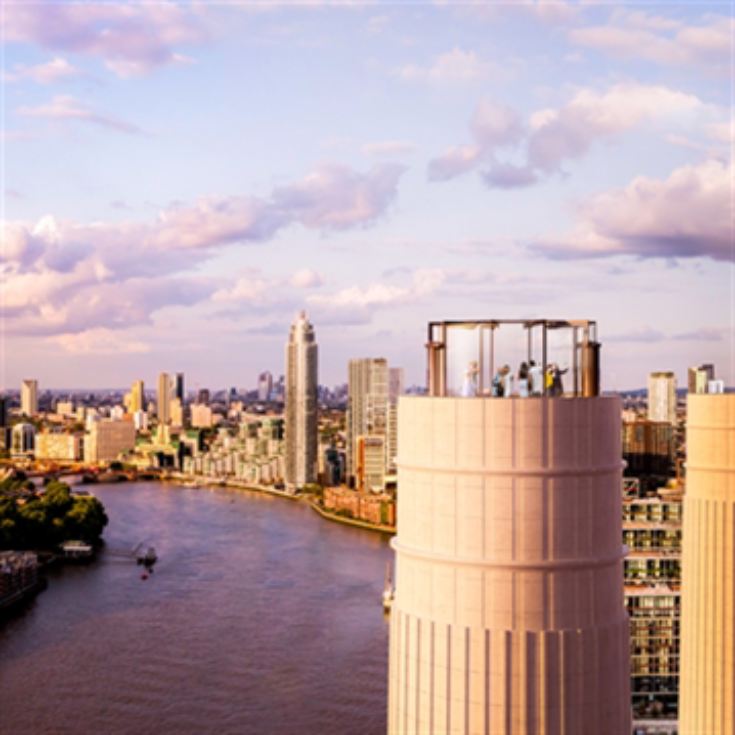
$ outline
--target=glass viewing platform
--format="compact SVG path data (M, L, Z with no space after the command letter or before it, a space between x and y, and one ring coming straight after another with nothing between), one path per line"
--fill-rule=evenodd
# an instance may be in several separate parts
M600 344L597 340L597 323L588 320L514 319L487 319L487 320L431 321L428 326L427 357L427 387L429 396L502 397L593 397L600 394Z

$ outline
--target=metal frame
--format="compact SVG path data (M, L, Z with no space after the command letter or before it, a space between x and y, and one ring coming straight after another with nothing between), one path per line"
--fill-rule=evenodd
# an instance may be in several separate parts
M599 387L591 376L595 371L590 372L590 347L593 351L599 348L597 337L597 323L593 320L509 319L485 319L481 320L464 320L432 321L428 323L427 336L427 385L429 396L446 396L447 386L447 339L449 330L456 328L479 328L479 387L480 395L484 394L485 358L485 336L489 329L489 376L495 373L495 330L505 325L520 326L527 330L527 360L533 359L533 335L535 329L541 328L541 364L544 376L548 365L548 350L547 337L549 330L571 329L572 338L573 396L591 396L597 394ZM542 395L548 395L545 379Z

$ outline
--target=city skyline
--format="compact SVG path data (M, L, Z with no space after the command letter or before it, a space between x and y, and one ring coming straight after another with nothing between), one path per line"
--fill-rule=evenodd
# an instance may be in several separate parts
M604 390L643 388L647 373L672 369L683 387L690 366L712 362L728 386L735 383L732 302L730 47L732 20L720 4L593 6L561 1L472 7L352 5L348 7L153 5L53 6L53 34L43 32L51 6L11 4L4 10L4 219L1 388L14 388L32 374L42 387L123 387L141 376L150 385L166 366L185 372L190 385L242 385L265 369L279 375L283 337L295 312L306 308L320 334L322 383L344 383L349 358L379 354L406 370L406 384L423 383L423 329L434 318L580 313L599 320L605 351Z

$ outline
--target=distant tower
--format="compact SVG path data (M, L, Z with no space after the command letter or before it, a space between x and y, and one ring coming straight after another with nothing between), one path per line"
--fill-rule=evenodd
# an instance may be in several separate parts
M654 372L649 375L648 384L648 419L652 421L658 421L676 424L676 406L677 402L676 389L676 379L673 372Z
M159 425L167 424L170 420L171 383L169 373L159 373L157 389L157 416Z
M30 417L38 413L38 381L35 379L26 379L22 381L21 390L21 414Z
M185 403L185 393L184 372L178 372L175 377L175 381L174 398L178 398L183 407Z
M350 360L348 370L348 400L346 421L347 425L347 476L357 481L358 469L358 442L361 437L379 437L383 438L384 454L387 450L386 445L388 429L389 389L389 372L387 360L383 358L362 358ZM385 474L385 459L382 473Z
M136 412L145 410L145 399L144 380L136 380L133 384L131 390L130 395L129 412L134 415Z
M402 396L399 401L398 482L398 532L392 543L396 553L396 589L391 612L388 726L389 735L462 733L472 735L620 735L631 732L628 617L623 602L622 563L620 398L598 396L588 385L563 397L493 398L482 393L493 374L493 350L479 353L480 388L473 397L448 396L446 367L458 362L445 354L450 341L429 339L438 363L444 360L441 380L430 380L431 396ZM503 323L497 320L482 323L462 322L458 328L476 331L481 339ZM543 365L546 361L546 329L580 329L579 322L533 322L544 326ZM593 342L584 360L598 359ZM444 336L453 323L440 323Z
M701 395L689 394L687 410L687 476L684 503L682 566L682 591L679 732L683 735L731 735L735 730L735 488L735 394Z
M285 408L286 424L286 458L285 476L287 488L292 491L316 481L317 451L317 405L318 349L315 339L314 328L308 320L305 312L301 312L292 325L285 352L286 366L286 404Z

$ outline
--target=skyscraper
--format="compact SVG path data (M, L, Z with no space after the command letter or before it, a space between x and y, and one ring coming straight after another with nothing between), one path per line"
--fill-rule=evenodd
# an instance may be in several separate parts
M620 398L598 396L593 380L563 397L495 398L477 393L469 398L447 394L447 368L459 363L459 356L447 355L448 340L430 334L430 363L440 367L441 378L429 381L431 396L405 396L399 401L398 532L392 543L396 553L396 588L391 610L388 733L401 735L435 733L618 735L630 732L629 633L622 585ZM479 367L481 384L493 375L493 359L504 357L481 349L470 365ZM502 320L478 324L477 331L506 328ZM544 329L561 329L559 321L533 322ZM570 329L585 329L585 322L563 322ZM585 366L591 374L596 341ZM454 325L440 322L444 338ZM469 331L475 323L462 322L458 328Z
M287 488L292 492L316 480L318 435L317 414L318 353L314 329L308 320L306 313L302 311L293 322L285 350L286 374L286 404L285 408L286 424L286 456L285 477Z
M38 381L35 379L24 379L21 386L21 414L29 417L38 413Z
M673 372L654 372L649 375L648 384L648 420L653 421L667 422L671 424L676 424L676 405L677 401L676 390L676 379Z
M128 409L130 414L134 414L139 411L145 410L144 381L142 380L136 380L133 384L131 389L129 405Z
M358 440L362 437L383 437L384 454L387 450L388 417L389 399L389 379L388 364L386 358L361 358L350 360L348 370L347 438L346 456L347 460L347 475L354 484L357 480L358 459ZM384 459L383 474L385 470L386 459Z
M170 418L171 381L168 373L159 373L157 389L157 416L159 424L169 424Z
M185 395L184 372L177 372L175 378L175 382L174 397L180 400L182 408L185 403Z
M709 392L709 382L715 379L714 365L710 364L704 364L697 367L690 367L688 370L688 393L705 393Z
M269 371L265 371L259 374L257 390L258 392L258 400L262 402L269 401L273 387L273 379L272 375Z
M689 394L687 405L687 484L685 493L682 544L681 654L679 732L683 735L732 735L735 728L735 394L699 395Z

